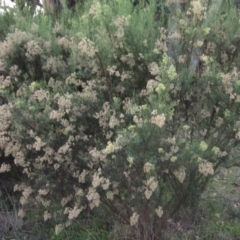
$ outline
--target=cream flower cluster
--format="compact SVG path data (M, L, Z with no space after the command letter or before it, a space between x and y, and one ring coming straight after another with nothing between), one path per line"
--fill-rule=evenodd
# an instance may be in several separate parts
M165 123L166 118L164 114L153 114L152 118L151 119L151 123L155 124L156 125L161 128Z
M201 160L201 162L199 164L198 168L199 172L205 176L212 175L214 174L214 171L212 163L209 162L205 160Z

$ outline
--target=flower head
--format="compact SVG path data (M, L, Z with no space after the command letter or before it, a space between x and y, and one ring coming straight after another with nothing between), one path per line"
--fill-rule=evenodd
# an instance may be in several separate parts
M130 218L130 225L133 226L137 224L139 219L139 213L138 215L135 211Z

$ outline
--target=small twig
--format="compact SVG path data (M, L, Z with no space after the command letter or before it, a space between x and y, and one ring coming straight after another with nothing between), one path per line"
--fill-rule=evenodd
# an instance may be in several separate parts
M0 181L2 185L8 196L9 200L10 200L12 205L14 206L14 202L12 200L11 196L10 196L6 187L2 180L0 178Z

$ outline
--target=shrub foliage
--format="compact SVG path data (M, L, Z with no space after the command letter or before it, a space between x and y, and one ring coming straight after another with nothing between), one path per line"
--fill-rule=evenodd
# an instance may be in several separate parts
M43 205L45 210L43 216L46 222L61 215L62 222L57 222L56 233L76 219L85 211L101 207L108 213L111 219L130 226L133 234L141 239L159 239L170 222L178 221L186 209L195 209L201 194L220 166L238 165L238 147L240 136L240 126L239 111L240 107L239 36L239 13L236 6L230 1L167 1L162 8L162 16L156 19L156 4L152 2L148 4L138 4L134 9L130 1L117 1L90 1L85 4L83 13L67 19L62 16L52 25L52 21L42 14L32 17L31 25L26 18L21 17L9 28L9 32L0 43L1 120L0 129L0 146L6 156L13 156L15 163L27 178L13 190L23 192L20 201L22 208L19 213L23 218L29 203ZM11 165L2 162L0 172L11 171Z

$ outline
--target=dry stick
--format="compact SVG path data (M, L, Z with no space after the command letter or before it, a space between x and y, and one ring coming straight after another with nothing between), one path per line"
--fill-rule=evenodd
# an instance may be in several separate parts
M0 181L3 186L4 190L5 190L12 205L15 210L16 211L14 203L11 196L10 196L8 191L3 181L0 179ZM17 238L16 230L15 230L13 222L11 221L10 225L11 224L12 231L14 231L14 234Z
M1 179L0 180L0 181L8 196L9 200L10 200L12 205L14 206L14 204L10 195L9 194L7 189L5 185Z
M122 215L120 211L116 208L114 204L109 201L108 201L105 199L101 200L110 208L113 213L117 216L119 220L123 223L129 224L129 219L128 219ZM121 198L117 195L115 195L116 199L117 197L121 203L122 204L123 204ZM124 206L127 210L129 210L127 205L125 203Z

